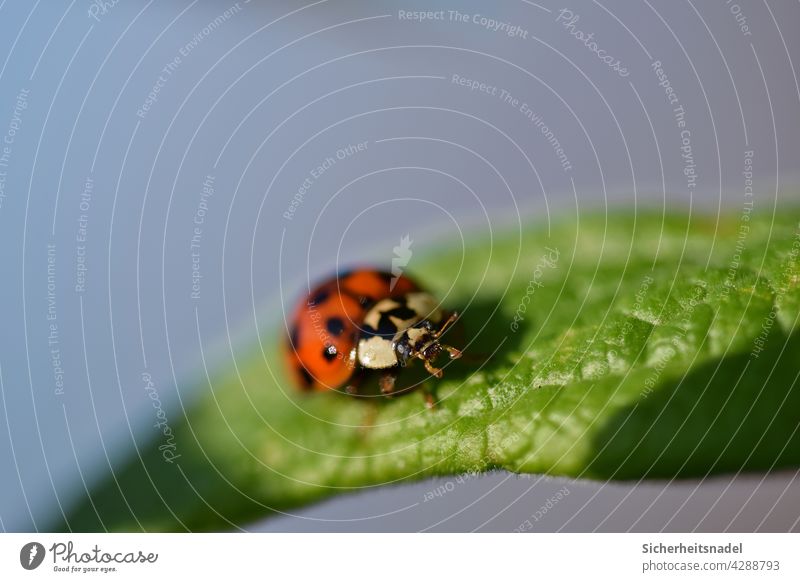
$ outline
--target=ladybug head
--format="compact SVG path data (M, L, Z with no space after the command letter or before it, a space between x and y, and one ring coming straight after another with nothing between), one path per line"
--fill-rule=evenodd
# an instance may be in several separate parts
M461 351L453 347L440 342L440 338L445 331L458 318L457 313L453 313L442 323L437 326L429 320L425 319L406 329L395 343L395 350L398 362L404 367L415 358L423 361L427 371L437 378L441 377L443 373L441 369L435 368L432 364L444 350L449 353L451 360L461 357Z

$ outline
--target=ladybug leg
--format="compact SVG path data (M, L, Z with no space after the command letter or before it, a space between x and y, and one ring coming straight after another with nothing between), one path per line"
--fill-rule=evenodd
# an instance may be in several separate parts
M426 384L423 384L422 389L423 396L425 401L425 404L428 409L434 409L436 404L433 392Z
M434 367L429 360L423 359L426 370L432 375L437 378L441 378L443 375L443 371L440 369Z
M430 410L434 409L436 403L433 391L429 386L427 382L422 382L421 387L426 407ZM434 367L421 353L415 352L412 356L422 360L427 371L436 378L440 378L444 375L442 370Z
M448 353L451 359L457 359L461 357L462 356L462 352L456 348L455 348L451 346L442 344L442 348L446 350Z
M388 370L381 374L379 381L379 387L382 394L390 398L393 394L395 389L395 384L397 373L395 370Z
M351 378L351 380L348 385L344 387L344 391L348 394L352 396L359 396L359 387L363 379L363 375L356 372Z

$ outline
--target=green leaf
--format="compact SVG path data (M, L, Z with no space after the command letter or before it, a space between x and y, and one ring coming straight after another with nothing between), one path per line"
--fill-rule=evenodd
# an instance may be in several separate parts
M467 246L412 259L408 271L462 314L462 338L468 357L453 363L437 386L438 406L427 411L419 391L393 399L355 399L339 394L299 395L284 379L275 347L281 333L275 328L263 336L265 359L258 345L200 389L202 396L173 435L180 458L166 463L156 443L101 484L68 517L67 527L77 530L199 530L235 528L264 515L339 493L429 476L495 469L599 479L698 477L721 472L761 471L800 466L800 412L798 316L800 312L800 211L789 208L774 214L713 217L646 213L579 216L553 224L538 224L493 240L479 238Z

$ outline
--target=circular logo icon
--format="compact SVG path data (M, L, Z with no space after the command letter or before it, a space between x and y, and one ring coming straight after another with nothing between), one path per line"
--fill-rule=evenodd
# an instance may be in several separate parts
M41 565L45 557L45 549L43 545L37 542L29 542L23 546L20 552L20 562L23 568L27 570L32 570Z

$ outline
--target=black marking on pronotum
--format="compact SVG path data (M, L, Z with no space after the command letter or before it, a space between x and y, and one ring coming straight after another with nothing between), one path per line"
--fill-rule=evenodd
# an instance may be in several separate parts
M327 362L333 361L336 357L338 352L336 347L332 344L328 344L323 348L322 355Z
M387 317L392 316L398 318L402 320L408 320L417 317L419 314L404 304L401 304L400 306L393 309L384 313L381 317Z
M343 332L345 328L344 322L340 317L332 316L326 321L326 325L328 332L335 336L340 336Z
M367 336L379 336L387 338L393 337L399 330L391 318L394 317L403 321L411 319L418 316L416 312L404 305L402 305L385 312L382 312L379 320L377 329L371 326L365 324L363 327L364 334Z
M416 312L404 305L393 309L382 314L379 322L378 333L384 336L392 336L399 330L391 318L394 318L406 321L418 316Z

